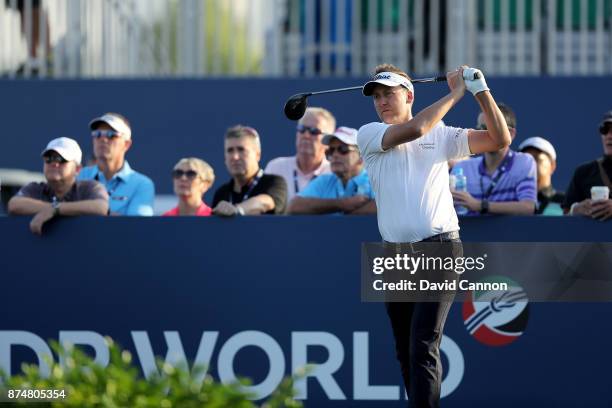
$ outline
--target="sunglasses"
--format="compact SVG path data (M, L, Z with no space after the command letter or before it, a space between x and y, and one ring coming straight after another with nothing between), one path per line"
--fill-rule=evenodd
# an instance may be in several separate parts
M342 155L346 155L351 151L357 150L356 149L350 146L346 145L340 145L337 147L330 147L326 150L325 154L328 159L331 158L336 151Z
M198 175L198 173L197 172L193 170L189 170L185 171L178 169L176 169L172 171L172 177L175 179L179 179L183 177L185 175L187 179L191 180L195 179Z
M599 131L601 135L607 135L607 134L612 126L610 123L603 124L605 125L600 126Z
M105 137L109 139L112 139L120 136L120 133L114 130L95 130L91 132L91 134L93 138L98 139L102 137Z
M45 155L43 158L45 163L48 164L56 163L61 164L63 164L69 162L62 157L63 156L57 155Z
M311 134L315 136L317 136L323 133L319 128L306 126L301 124L299 124L296 129L299 133L303 133L307 131Z

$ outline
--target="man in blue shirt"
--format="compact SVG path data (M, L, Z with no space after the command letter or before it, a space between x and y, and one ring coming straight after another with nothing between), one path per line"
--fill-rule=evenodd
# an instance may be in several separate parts
M132 145L131 130L128 120L120 114L114 113L107 113L102 116L92 120L89 125L92 132L93 143L96 165L84 168L79 175L79 180L96 180L105 186L109 196L110 211L111 215L122 215L149 216L153 215L153 204L155 193L153 182L147 177L133 170L125 159L125 154Z
M333 213L356 214L376 214L376 205L374 199L374 195L357 146L357 130L346 127L340 127L332 134L328 134L323 137L322 143L328 146L326 156L329 161L332 173L320 175L313 180L291 201L288 212L292 214L324 214Z

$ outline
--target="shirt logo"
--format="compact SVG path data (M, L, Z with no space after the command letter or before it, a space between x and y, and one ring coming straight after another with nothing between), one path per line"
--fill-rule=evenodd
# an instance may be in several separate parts
M419 142L419 147L424 150L431 150L435 149L435 143L433 142L421 142L420 144Z

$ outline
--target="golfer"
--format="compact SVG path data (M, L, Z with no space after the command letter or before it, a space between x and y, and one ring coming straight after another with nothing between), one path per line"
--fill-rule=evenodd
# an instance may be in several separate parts
M464 66L446 75L450 93L413 116L412 109L415 95L413 86L408 75L393 65L385 64L376 67L374 77L363 86L363 95L372 97L375 109L381 121L367 124L361 127L358 134L358 144L376 199L379 232L386 242L396 243L436 242L443 243L456 242L460 245L458 220L449 188L447 160L474 154L496 151L510 144L511 138L504 118L488 88L483 74L479 70ZM445 321L452 301L411 303L387 302L386 307L395 339L396 351L411 407L439 407L442 372L439 348ZM444 125L442 119L464 95L466 88L474 95L484 115L487 130L462 129Z

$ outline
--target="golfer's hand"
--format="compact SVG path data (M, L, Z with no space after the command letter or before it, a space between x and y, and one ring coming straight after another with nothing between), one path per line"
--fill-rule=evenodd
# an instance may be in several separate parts
M463 69L468 66L461 66L457 70L449 72L446 75L447 82L451 92L455 92L461 96L465 93L466 85L463 76Z
M467 90L471 92L475 96L481 92L490 90L487 85L484 75L481 71L475 68L468 67L464 67L463 74Z
M476 212L480 211L481 207L481 201L474 198L470 193L461 191L451 191L454 200L454 204L464 206L471 211L476 211Z
M572 211L572 215L578 215L590 217L591 216L592 208L592 200L590 199L585 199L574 206Z
M236 207L232 204L226 201L220 201L214 209L212 210L213 214L227 217L234 216L238 214L238 211Z
M341 199L340 204L341 211L345 213L349 213L361 207L367 203L370 199L364 195L357 195L347 198Z
M44 223L45 223L54 217L54 210L50 204L49 206L38 212L33 218L30 223L30 228L31 232L37 235L42 235L42 230Z
M607 220L612 218L612 198L607 200L600 200L592 201L591 206L591 217L598 220L603 221Z

